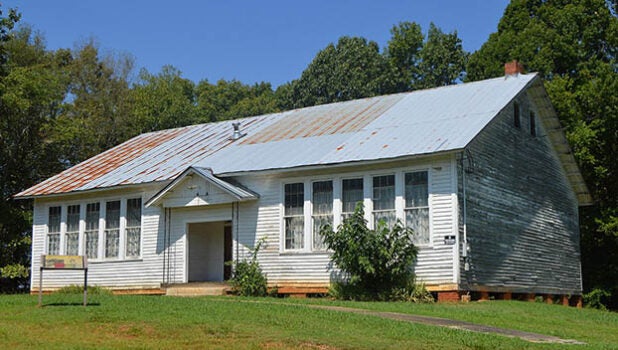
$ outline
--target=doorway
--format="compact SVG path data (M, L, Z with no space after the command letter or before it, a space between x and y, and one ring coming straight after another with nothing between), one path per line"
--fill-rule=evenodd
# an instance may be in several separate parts
M192 223L188 225L187 237L188 241L187 259L188 263L188 282L221 282L230 278L232 268L225 265L225 261L231 260L232 254L231 223L224 221L216 222Z

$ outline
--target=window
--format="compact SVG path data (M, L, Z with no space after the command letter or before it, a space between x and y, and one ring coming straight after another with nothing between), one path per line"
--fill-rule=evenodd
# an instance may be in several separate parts
M514 125L516 128L520 128L521 127L520 112L519 108L519 104L515 102L514 105L514 120L513 118Z
M303 249L304 245L304 183L294 183L292 184L286 184L284 191L284 215L285 237L285 249Z
M380 221L384 221L388 227L392 227L396 221L395 202L395 175L385 175L383 176L379 176L373 177L373 213L374 227L377 228Z
M342 180L342 219L346 219L352 215L356 207L357 203L362 203L364 199L363 184L363 178L358 178L356 179L346 179Z
M67 221L67 225L65 239L65 255L78 255L79 251L79 237L80 209L80 205L69 205L68 208Z
M112 201L106 203L105 228L105 258L114 258L119 256L119 247L120 225L120 201Z
M405 222L407 227L413 229L414 233L414 242L418 244L427 244L430 242L429 231L429 217L428 194L428 173L424 171L405 173Z
M321 181L312 183L312 202L313 242L313 250L323 250L326 248L320 234L319 235L321 226L330 225L332 228L333 222L333 185L332 181Z
M85 232L84 236L85 240L85 255L90 259L94 259L98 258L99 234L100 203L90 203L86 205Z
M126 252L125 257L138 257L140 253L141 219L141 198L137 198L133 199L128 199L127 202L126 227Z
M529 120L530 128L530 132L531 136L535 137L537 133L536 132L536 120L534 112L530 112L530 117L529 115L530 122Z
M60 254L60 243L61 221L61 206L49 207L48 218L47 248L47 254L52 255L56 255Z

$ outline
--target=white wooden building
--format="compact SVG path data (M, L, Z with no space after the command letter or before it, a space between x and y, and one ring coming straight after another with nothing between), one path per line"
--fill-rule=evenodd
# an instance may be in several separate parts
M515 73L504 77L438 88L312 107L272 114L143 134L71 168L15 196L34 199L32 282L38 282L40 254L88 255L90 283L111 288L141 292L164 289L168 284L198 281L223 281L231 275L224 261L242 259L260 238L266 241L258 259L271 284L283 290L323 291L338 274L315 231L322 222L338 225L359 200L364 204L366 219L371 227L377 219L398 220L415 229L419 253L415 268L417 276L443 300L466 291L579 295L581 290L578 206L592 202L539 76ZM44 290L82 282L79 271L45 274ZM32 283L32 291L38 290L38 283Z

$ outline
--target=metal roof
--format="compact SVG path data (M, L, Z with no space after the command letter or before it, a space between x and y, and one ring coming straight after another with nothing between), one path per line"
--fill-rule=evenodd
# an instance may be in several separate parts
M89 190L125 185L173 180L190 167L212 169L212 173L219 176L234 173L385 159L462 149L519 93L539 78L534 74L521 74L516 76L504 77L431 89L330 104L247 118L185 127L141 135L73 167L39 184L16 195L16 197L29 197ZM231 139L234 122L241 122L240 129L246 136L237 140Z

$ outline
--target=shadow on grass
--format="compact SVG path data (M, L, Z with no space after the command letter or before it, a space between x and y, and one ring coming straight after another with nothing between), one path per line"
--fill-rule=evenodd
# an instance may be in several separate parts
M44 303L39 307L46 307L65 306L79 306L84 307L83 302L54 302L50 303ZM100 302L96 302L90 303L91 302L87 303L86 307L95 306L100 306Z

